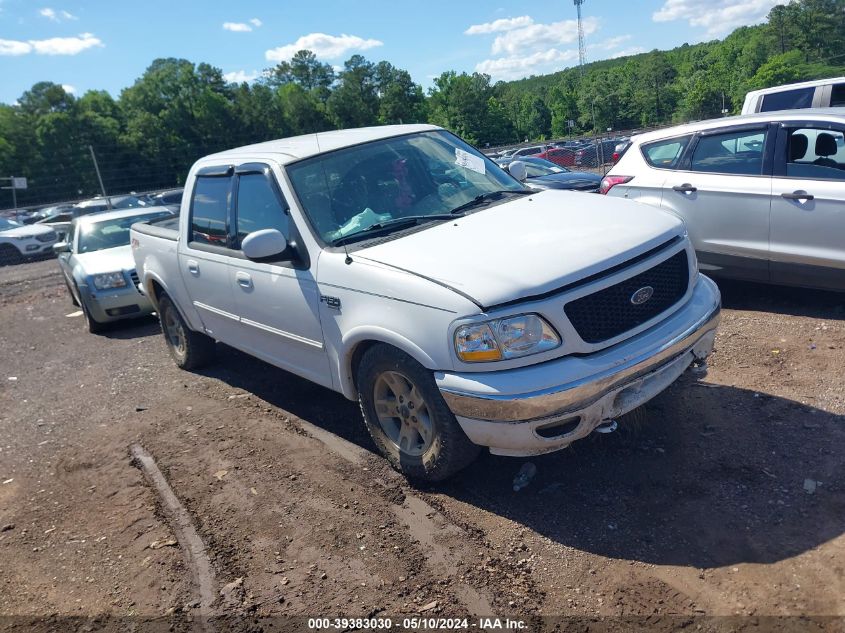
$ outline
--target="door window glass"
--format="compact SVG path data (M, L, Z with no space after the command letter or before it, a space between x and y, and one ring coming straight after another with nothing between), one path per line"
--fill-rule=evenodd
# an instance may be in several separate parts
M222 177L199 177L196 181L192 200L191 217L191 241L199 243L227 247L227 217L231 196L231 179Z
M668 169L675 169L679 160L691 137L684 137L658 141L643 146L643 154L647 163L653 167Z
M745 130L705 136L700 139L694 150L690 166L693 171L743 175L758 175L762 174L763 151L765 136L765 131L751 131Z
M280 202L267 176L263 174L249 174L240 176L237 197L237 248L248 234L259 230L271 228L279 230L285 237L289 237L289 217L284 206Z
M835 84L832 88L830 107L841 107L845 106L845 82L840 84Z
M796 89L775 92L764 95L760 112L810 108L812 104L815 89L814 87Z
M841 131L806 128L789 131L788 152L786 164L786 176L796 178L839 180L845 180L845 137Z

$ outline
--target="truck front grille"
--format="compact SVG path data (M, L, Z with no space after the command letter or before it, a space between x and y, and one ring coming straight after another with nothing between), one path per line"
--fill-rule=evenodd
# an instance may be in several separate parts
M687 252L683 250L661 263L633 277L594 293L567 303L564 307L565 314L583 340L590 344L600 343L620 335L644 323L675 304L686 294L690 282ZM648 300L638 305L631 301L635 292L646 287L652 287L653 293Z

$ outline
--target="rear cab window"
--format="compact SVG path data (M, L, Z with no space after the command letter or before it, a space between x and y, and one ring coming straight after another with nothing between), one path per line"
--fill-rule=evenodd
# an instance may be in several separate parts
M227 221L229 208L231 203L231 178L218 176L197 176L191 203L190 242L221 247L226 247L228 243L228 226Z
M661 140L642 145L642 153L644 158L649 165L656 168L665 169L676 169L685 150L692 137L692 135Z

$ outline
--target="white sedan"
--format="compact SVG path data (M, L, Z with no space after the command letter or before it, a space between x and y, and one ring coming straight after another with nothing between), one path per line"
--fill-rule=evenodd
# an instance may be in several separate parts
M141 221L149 222L174 216L171 210L163 207L131 209L100 213L81 217L73 221L66 241L55 245L60 267L74 304L81 307L89 331L93 333L101 331L107 322L147 315L153 311L152 303L137 288L137 276L129 242L130 228L133 223Z

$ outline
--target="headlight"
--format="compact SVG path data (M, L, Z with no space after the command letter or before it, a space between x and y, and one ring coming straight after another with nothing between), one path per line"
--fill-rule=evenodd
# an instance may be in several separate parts
M556 348L561 344L561 339L552 326L539 316L534 314L526 314L482 323L463 325L455 331L455 347L458 357L465 362L482 362L516 358L546 351Z
M126 286L127 282L122 272L113 272L93 276L93 284L97 290L102 290L116 288L121 288Z

